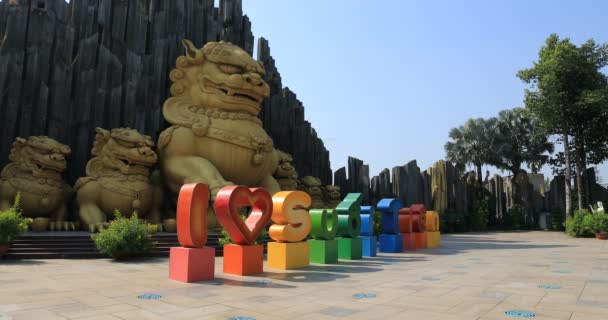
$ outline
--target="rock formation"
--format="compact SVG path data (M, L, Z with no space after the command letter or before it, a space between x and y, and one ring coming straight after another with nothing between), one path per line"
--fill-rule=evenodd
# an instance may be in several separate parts
M219 0L219 7L214 7L214 0L190 0L168 1L136 0L114 1L105 0L91 1L38 0L13 2L0 1L0 99L0 117L4 124L0 129L0 154L8 154L12 142L18 136L47 135L71 147L73 155L66 173L69 183L84 175L95 127L113 128L131 127L156 139L166 125L161 112L163 103L169 96L169 74L178 56L183 54L182 39L189 39L199 47L210 41L229 41L252 55L254 41L249 18L243 15L241 0ZM267 72L264 78L270 86L270 98L266 99L259 115L264 127L279 148L295 156L294 164L300 174L318 176L326 184L332 183L328 152L309 122L304 120L304 107L291 90L283 88L266 40L260 38L257 58L265 63ZM7 163L5 158L0 158L0 167Z

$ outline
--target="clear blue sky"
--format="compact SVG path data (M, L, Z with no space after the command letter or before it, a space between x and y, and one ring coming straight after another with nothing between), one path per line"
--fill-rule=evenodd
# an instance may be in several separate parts
M423 170L445 156L443 148L450 128L460 125L470 117L493 117L501 110L521 106L525 86L516 76L517 71L531 66L546 38L553 32L578 44L590 38L600 42L608 42L608 1L523 1L407 1L309 0L305 1L267 0L243 0L244 13L250 17L254 36L268 39L284 85L292 89L305 106L307 119L312 123L330 151L333 170L346 165L348 155L359 158L370 164L370 174L375 175L382 169L404 164L415 158ZM604 181L608 183L608 165L604 164L599 168Z

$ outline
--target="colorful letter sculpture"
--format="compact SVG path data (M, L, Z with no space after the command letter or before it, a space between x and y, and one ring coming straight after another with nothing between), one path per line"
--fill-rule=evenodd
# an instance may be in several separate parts
M435 248L440 246L440 237L439 220L439 216L437 212L431 211L426 211L426 222L427 244L428 248Z
M209 199L209 190L207 186L199 183L192 183L183 185L180 191L177 204L178 241L182 247L174 247L170 249L169 278L175 280L185 282L195 282L214 279L215 261L215 248L204 247L207 240L207 228L206 223L208 199Z
M373 257L377 256L377 239L374 235L374 208L370 206L362 206L360 210L361 210L361 228L359 237L362 241L362 256Z
M403 205L399 199L392 198L390 199L383 199L378 202L377 206L378 210L382 212L382 233L379 237L380 241L380 252L393 253L398 253L403 251L403 238L400 233L399 210Z
M362 193L349 193L342 202L341 201L335 209L338 215L338 229L337 233L338 249L338 256L340 259L353 260L358 260L362 258L362 249L363 243L362 239L358 237L361 229L360 204L362 197Z
M310 235L312 239L308 240L310 248L310 263L329 264L338 262L338 242L334 239L338 228L338 215L334 209L311 209L309 212L311 219L311 230Z
M263 273L263 245L255 245L256 238L270 221L273 209L273 203L269 192L261 188L249 188L242 186L226 186L218 192L215 202L215 210L218 220L232 239L233 244L224 245L224 258L223 269L224 273L238 275L248 275ZM239 208L251 207L251 212L245 221L241 218Z
M426 218L426 207L421 204L415 204L408 208L402 208L399 212L400 229L404 237L403 243L406 250L415 250L427 248Z
M403 242L403 249L408 251L411 250L416 250L416 246L415 235L413 232L413 223L412 218L410 214L410 208L403 208L398 211L399 215L398 214L400 232L402 236Z
M269 236L277 242L268 242L268 259L267 263L269 267L282 270L302 268L309 266L309 242L303 241L307 236L311 229L311 218L308 212L312 199L307 193L300 191L283 191L276 194L272 197L273 202L272 221L276 223L271 226L269 230Z

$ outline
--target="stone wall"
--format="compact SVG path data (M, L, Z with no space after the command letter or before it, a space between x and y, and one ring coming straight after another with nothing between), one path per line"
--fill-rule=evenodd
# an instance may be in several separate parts
M16 136L47 135L70 146L72 150L67 177L70 182L82 175L92 147L94 127L131 127L154 137L166 126L161 112L163 103L169 95L169 72L174 67L176 58L183 54L182 39L188 38L198 47L209 41L230 41L252 54L254 41L249 18L243 14L241 0L221 0L218 7L214 7L214 0L130 0L126 1L106 0L74 0L67 4L64 0L18 0L18 5L9 5L8 0L0 3L0 58L0 167L7 163L8 152ZM272 89L272 96L265 101L260 117L277 147L293 155L295 165L301 176L310 175L320 177L326 185L332 181L328 152L309 122L304 120L304 107L291 90L282 87L280 75L270 54L268 42L261 37L257 57L266 64L267 72L266 78Z

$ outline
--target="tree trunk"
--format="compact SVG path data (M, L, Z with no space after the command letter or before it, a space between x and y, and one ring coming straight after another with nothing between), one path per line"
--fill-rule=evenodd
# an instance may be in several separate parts
M584 148L582 147L582 143L575 135L575 150L574 150L576 173L577 200L578 208L579 210L583 210L586 206L584 196L584 179L583 174L584 176L586 170L583 158L580 152L584 152Z
M479 185L480 186L484 185L482 183L482 165L476 165L477 173L477 177Z
M566 165L565 172L565 205L566 215L568 216L572 214L571 183L571 177L570 154L570 147L569 143L568 130L565 124L562 128L563 134L564 153L565 167Z

